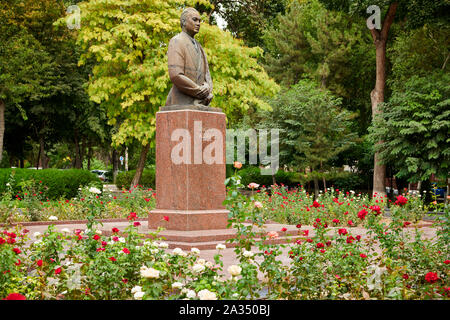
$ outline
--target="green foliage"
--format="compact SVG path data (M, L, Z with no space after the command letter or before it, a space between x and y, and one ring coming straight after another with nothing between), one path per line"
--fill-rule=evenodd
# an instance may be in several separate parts
M131 185L131 182L135 174L136 170L129 170L131 171L126 171L120 172L117 174L116 181L116 186L120 189L124 187L127 188ZM144 169L142 175L140 182L140 185L144 187L151 188L155 188L155 169Z
M250 47L258 46L264 48L263 34L266 29L278 23L276 18L278 14L283 14L290 0L251 0L229 1L216 0L211 2L215 5L214 12L218 13L226 22L226 30L230 31L237 38L243 39L246 45Z
M113 144L120 145L134 138L146 145L152 140L155 130L155 114L164 103L171 85L167 68L167 45L171 37L180 31L179 18L182 7L196 4L209 4L205 1L118 0L110 1L94 0L89 2L80 3L83 26L79 32L78 41L83 51L79 63L84 64L93 59L96 61L88 88L90 99L105 106L110 124L117 126L117 130L113 135ZM207 54L214 85L214 98L212 106L222 108L231 120L233 114L244 112L250 103L269 108L258 96L275 92L277 88L257 63L256 58L261 53L259 48L250 49L243 46L228 33L221 30L216 26L203 25L197 37Z
M388 82L395 89L395 82L401 83L406 81L413 76L426 76L438 69L448 70L450 43L450 27L446 24L433 23L425 25L420 28L413 30L406 29L398 35L392 45L388 50L388 54L390 55L392 64L392 78Z
M397 176L402 177L407 177L410 182L415 182L429 179L433 173L444 178L448 176L450 161L449 135L450 117L449 99L450 95L450 74L439 71L424 77L413 76L405 84L397 84L392 96L388 103L382 106L383 114L375 118L370 136L373 141L384 141L374 147L379 150L383 161L395 164L398 169Z
M303 80L290 89L283 92L271 101L273 112L267 115L266 126L280 129L280 165L285 164L297 168L311 167L313 169L323 168L332 158L349 147L356 140L356 135L349 130L350 121L352 117L351 113L340 108L341 99L335 97L327 91L319 88L313 81Z
M348 96L348 90L342 86L342 81L351 76L352 69L348 67L352 54L358 46L360 42L364 43L362 36L364 30L359 23L353 22L341 13L328 12L317 0L303 2L293 1L286 15L279 17L279 26L268 30L264 36L268 47L268 53L266 57L266 67L278 82L287 85L294 85L304 76L314 79L337 95Z
M96 175L86 170L70 169L66 170L52 169L35 170L25 169L0 169L0 193L7 191L7 184L8 182L11 186L13 196L25 193L24 192L24 184L31 182L35 185L41 186L36 189L43 189L42 199L47 198L51 200L59 199L60 197L69 198L77 196L79 187L90 185L97 185L97 187L102 188L101 182ZM14 178L10 178L11 174Z

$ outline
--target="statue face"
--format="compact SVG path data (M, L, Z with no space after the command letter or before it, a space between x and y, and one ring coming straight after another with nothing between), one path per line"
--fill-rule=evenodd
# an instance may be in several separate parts
M198 12L191 12L187 17L184 27L184 31L188 33L189 35L193 37L200 31L201 18Z

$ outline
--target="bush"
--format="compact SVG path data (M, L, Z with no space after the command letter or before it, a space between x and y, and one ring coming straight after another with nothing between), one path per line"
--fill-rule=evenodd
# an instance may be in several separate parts
M129 188L131 184L131 182L136 172L136 170L129 170L131 171L120 172L117 174L116 181L116 185L120 190L122 187ZM141 179L139 184L144 187L151 188L155 188L155 169L144 169L143 173L142 174Z
M273 183L272 175L261 175L261 170L257 167L247 167L239 170L239 174L241 177L241 183L246 186L250 183L253 182L260 184L262 186L270 187ZM296 183L296 179L297 173L280 170L279 169L275 175L275 179L277 184L282 184L292 186Z
M18 194L23 188L24 183L32 182L36 185L36 189L42 190L44 196L51 200L55 200L62 197L67 198L77 197L78 189L83 186L94 185L101 189L102 189L102 184L96 175L87 170L73 169L62 170L60 169L48 169L38 170L11 168L6 169L0 169L0 193L4 193L7 188L6 184L9 183L11 187L13 194Z

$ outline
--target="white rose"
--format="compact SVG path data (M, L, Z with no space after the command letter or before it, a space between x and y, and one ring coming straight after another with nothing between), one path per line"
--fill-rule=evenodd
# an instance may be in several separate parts
M195 264L192 268L192 270L196 273L200 273L204 271L205 270L205 266L201 264Z
M163 248L168 248L169 247L168 243L162 242L161 241L158 245L158 247Z
M197 295L196 295L195 291L191 290L188 290L186 294L186 297L190 299L194 299Z
M206 261L205 259L198 259L197 262L198 264L205 265Z
M200 300L217 300L217 297L215 293L210 291L206 289L204 289L198 292L198 297L199 295Z
M212 268L213 266L213 264L209 261L205 263L205 266L208 268Z
M153 268L149 268L143 267L140 269L140 273L142 277L147 278L159 278L160 272L160 271Z
M145 293L143 292L137 292L134 294L134 298L137 300L142 300L142 296L143 297Z
M36 238L37 238L42 235L41 234L40 232L36 232L32 235Z
M125 238L121 237L118 239L120 241L118 242L125 243Z
M244 257L250 258L254 256L254 253L252 251L248 251L244 249L243 254Z
M193 247L192 249L191 247L191 253L199 255L197 254L200 254L200 250L197 248Z
M229 266L227 270L232 276L236 276L240 275L240 274L242 270L242 268L240 266L236 265L232 265L230 266Z
M64 228L60 231L63 233L70 233L70 230L68 228Z
M51 221L55 221L59 219L55 216L50 216L48 219Z
M103 234L102 233L102 231L100 230L96 230L95 233L99 235Z
M217 250L222 250L226 249L226 246L223 244L218 244L216 247Z
M5 183L7 184L5 185L9 187L10 185L10 183Z
M173 251L173 254L178 255L185 257L187 255L183 250L179 248L175 248Z
M180 282L175 282L172 284L172 288L177 289L181 289L183 286L184 285Z
M142 287L140 286L136 286L131 289L131 293L141 292L142 291Z
M101 192L98 188L94 187L90 187L89 190L89 192L96 194L100 194Z

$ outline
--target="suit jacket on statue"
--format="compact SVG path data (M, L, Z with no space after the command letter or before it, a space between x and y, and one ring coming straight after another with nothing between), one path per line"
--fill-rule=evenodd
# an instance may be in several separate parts
M205 104L202 100L197 97L201 85L207 82L212 91L212 81L209 70L207 59L202 47L195 39L191 37L185 32L181 32L170 40L168 50L168 65L169 75L173 85L168 95L165 106L176 105Z

